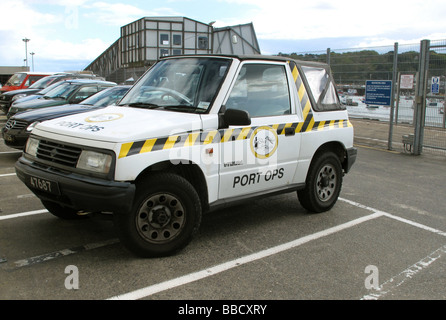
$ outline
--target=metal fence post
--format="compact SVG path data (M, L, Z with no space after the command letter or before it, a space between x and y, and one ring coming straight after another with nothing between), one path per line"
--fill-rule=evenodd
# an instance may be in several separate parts
M397 68L398 64L398 43L395 43L394 46L393 68L392 86L391 91L391 109L390 114L389 129L388 146L388 150L392 150L392 146L393 126L395 107L395 87L397 84L397 78L398 72Z
M416 81L417 86L416 91L414 117L415 115L414 124L414 138L413 155L419 155L422 153L424 130L425 119L426 109L426 90L427 76L429 61L429 56L430 40L422 40L420 46L419 70Z
M331 59L331 49L329 48L327 48L327 53L326 62L330 67Z

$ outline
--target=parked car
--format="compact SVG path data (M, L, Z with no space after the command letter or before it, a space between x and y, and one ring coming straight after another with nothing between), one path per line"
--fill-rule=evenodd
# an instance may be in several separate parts
M141 257L165 256L182 250L198 233L203 214L245 200L263 199L268 195L296 191L301 207L315 213L330 211L338 200L345 175L349 172L357 157L357 149L353 146L354 132L346 108L339 102L329 65L274 56L199 55L166 57L157 62L144 74L116 106L42 122L34 127L23 153L14 166L17 176L40 200L43 206L52 214L63 219L79 219L89 212L103 212L112 215L120 242L132 252ZM265 233L271 227L265 224Z
M10 78L3 86L0 90L1 93L9 91L28 88L31 85L40 79L47 76L55 74L51 73L42 72L44 73L36 72L18 72L13 75Z
M23 149L30 134L34 126L43 121L65 116L71 115L98 109L117 104L132 86L126 85L121 85L105 89L97 93L77 104L66 105L50 107L24 112L10 118L2 130L2 135L7 146L19 149Z
M24 97L16 98L18 99L14 98L13 99L11 102L11 107L18 104L18 103L22 103L28 101L29 101L40 98L52 90L56 87L62 84L63 84L64 81L59 81L61 82L57 82L50 85L46 88L41 90L41 91L35 93Z
M18 113L34 109L56 106L60 105L75 104L79 103L94 94L108 87L116 86L116 83L112 82L104 81L80 79L76 79L74 80L68 80L63 82L63 83L39 98L29 101L18 103L11 106L7 116L8 119Z
M0 94L0 107L3 112L7 114L12 103L17 100L24 97L35 94L53 84L64 80L77 79L85 79L106 80L103 78L97 76L93 74L69 73L59 73L57 74L41 78L26 89L19 89L5 92L2 94Z

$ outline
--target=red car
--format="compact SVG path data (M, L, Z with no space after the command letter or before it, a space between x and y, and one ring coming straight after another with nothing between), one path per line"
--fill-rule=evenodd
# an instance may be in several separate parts
M27 88L35 82L40 79L47 76L54 74L54 73L27 72L18 72L11 76L11 77L6 83L6 84L1 87L0 90L1 93L14 90Z

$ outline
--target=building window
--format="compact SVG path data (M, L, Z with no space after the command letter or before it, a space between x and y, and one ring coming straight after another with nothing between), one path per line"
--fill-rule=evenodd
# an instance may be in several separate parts
M182 42L181 35L174 34L173 37L173 45L179 45L183 44L180 42Z
M202 37L198 37L198 49L208 49L208 37L200 36Z
M182 54L182 50L180 49L173 49L172 51L173 55L181 55Z
M160 34L160 45L169 45L169 35L167 34Z
M160 49L160 57L164 57L169 55L169 50L167 49Z

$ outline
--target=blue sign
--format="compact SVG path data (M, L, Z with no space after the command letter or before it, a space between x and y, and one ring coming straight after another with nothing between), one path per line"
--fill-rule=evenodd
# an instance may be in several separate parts
M440 81L440 77L432 77L431 92L433 94L438 94L439 92Z
M382 80L369 80L371 81L366 81L365 104L370 105L391 106L391 101L392 81Z

